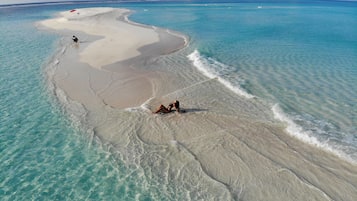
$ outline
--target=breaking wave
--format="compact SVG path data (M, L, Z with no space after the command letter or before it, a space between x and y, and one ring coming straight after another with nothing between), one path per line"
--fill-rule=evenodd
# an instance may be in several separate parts
M188 56L188 57L193 63L196 68L206 76L209 78L213 79L215 78L226 87L231 90L237 94L242 96L246 98L254 98L254 96L250 94L243 89L242 90L241 84L245 81L236 74L232 73L236 71L236 69L232 67L215 60L215 59L201 55L198 50L195 50L194 52L189 55Z
M288 114L281 109L276 102L271 109L276 120L286 123L286 131L292 136L304 142L334 154L352 163L357 163L357 150L347 142L343 142L340 140L334 140L333 135L324 129L327 123L316 123L317 120L309 120L308 118L297 115L292 115ZM187 56L196 68L204 75L211 79L216 79L226 87L235 93L248 99L256 97L249 93L242 88L242 84L246 81L239 76L235 68L222 63L212 58L204 56L197 50ZM295 122L309 122L301 125ZM309 126L302 126L306 124L311 124Z

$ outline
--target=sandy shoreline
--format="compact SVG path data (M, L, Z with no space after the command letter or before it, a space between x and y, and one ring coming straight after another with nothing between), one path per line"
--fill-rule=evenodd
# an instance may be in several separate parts
M357 170L356 166L316 147L303 143L286 133L284 124L276 120L268 107L258 99L242 97L225 88L215 79L208 79L196 70L186 57L192 50L184 49L161 58L160 55L173 52L185 46L185 40L172 34L164 29L148 27L129 23L125 20L128 10L104 8L86 10L78 9L79 14L64 12L60 18L43 22L42 25L57 30L70 38L74 31L88 42L80 43L78 47L72 45L67 41L65 50L60 54L54 68L53 82L71 99L83 105L88 111L86 115L86 124L91 125L96 137L103 143L114 149L120 159L134 167L145 169L149 178L155 178L167 185L177 184L188 200L316 200L332 200L355 201L357 197ZM162 103L166 104L178 98L188 113L182 114L174 113L163 116L151 114L149 110ZM138 36L131 39L129 43L115 42L113 48L108 41L118 39L112 36L121 31L120 26L125 27L129 35ZM90 26L97 23L105 25L104 33L91 32ZM177 62L176 57L185 58Z
M61 12L58 18L46 20L41 23L42 25L53 29L60 30L68 29L74 31L81 31L91 35L100 36L100 39L92 43L80 53L80 61L86 63L95 68L101 68L109 64L138 56L141 55L137 48L150 44L160 41L159 40L158 36L154 31L136 26L132 26L125 22L116 20L116 18L129 13L131 11L125 9L115 10L111 8L98 8L96 9L77 9L70 11ZM113 24L117 24L117 26L113 26Z
M57 73L57 80L68 74L72 70L71 76L67 77L65 82L57 82L68 94L72 98L80 102L84 102L96 108L95 102L102 102L106 105L113 107L125 108L139 106L154 95L153 83L158 76L164 76L154 72L147 72L134 67L139 67L148 62L153 58L176 51L187 45L187 40L184 35L180 36L171 33L167 30L151 27L130 22L127 18L131 11L125 9L100 8L89 8L85 9L77 9L61 12L57 18L45 20L39 23L41 27L45 27L59 31L69 39L75 34L79 39L79 44L73 44L74 48L66 48L66 54L72 55L78 55L79 59L63 59ZM90 81L93 74L99 79L92 82ZM80 83L85 86L74 87ZM71 67L76 65L76 69ZM94 69L87 68L92 66Z

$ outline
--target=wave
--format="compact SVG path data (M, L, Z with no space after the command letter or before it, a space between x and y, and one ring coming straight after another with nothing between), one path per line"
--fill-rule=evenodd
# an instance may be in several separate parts
M274 118L278 120L287 124L286 129L287 133L301 141L319 148L323 150L331 153L354 164L357 164L356 157L357 159L356 153L351 146L344 146L339 143L337 144L333 144L330 142L330 138L325 139L327 140L322 140L316 137L316 135L313 131L305 129L296 123L294 122L293 118L286 114L279 106L279 104L275 104L271 109L274 115ZM315 128L314 130L319 130Z
M280 108L278 104L274 104L271 109L273 113L275 119L287 124L286 129L287 133L301 141L309 144L331 153L335 155L352 163L357 163L357 157L356 155L357 151L351 146L346 143L339 141L332 140L330 134L322 134L327 132L322 129L320 129L314 124L313 128L306 128L300 125L294 121L295 118L291 116L286 113ZM241 88L241 83L245 83L243 79L238 77L235 68L222 63L212 58L201 55L197 49L187 57L192 61L192 62L195 67L204 75L211 79L216 79L226 87L235 93L249 99L255 97L254 95L250 94Z
M234 79L230 79L233 74L236 70L236 69L230 66L224 64L212 58L201 55L198 50L196 50L187 57L192 61L194 66L201 72L206 76L211 79L216 79L226 87L237 94L242 96L246 98L252 98L256 97L252 95L247 92L243 89L241 88L241 84L239 84L244 82L244 80L243 79L238 77L234 77Z

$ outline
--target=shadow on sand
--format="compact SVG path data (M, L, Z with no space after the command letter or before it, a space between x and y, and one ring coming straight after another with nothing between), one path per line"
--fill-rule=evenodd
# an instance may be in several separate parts
M208 111L208 109L194 108L182 108L181 113L186 113L199 112Z

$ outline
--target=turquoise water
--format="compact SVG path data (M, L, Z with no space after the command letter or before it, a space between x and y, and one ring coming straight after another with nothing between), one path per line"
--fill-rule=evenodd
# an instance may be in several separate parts
M357 157L357 53L357 11L355 3L332 3L322 4L256 4L252 3L244 4L206 4L184 5L169 5L164 9L156 5L137 9L145 12L132 16L133 20L145 23L155 22L155 25L166 27L186 33L191 37L191 47L197 51L190 58L199 62L198 67L213 77L219 76L227 87L236 88L238 93L248 97L252 95L260 98L269 103L277 119L287 122L289 133L308 143L313 144L355 161ZM160 15L152 14L160 11ZM160 20L163 15L165 20Z
M50 17L53 13L68 8L66 5L62 7L33 7L0 9L0 34L2 38L0 45L0 153L0 200L177 200L180 195L177 191L170 191L170 186L159 185L155 179L148 181L143 173L142 169L122 163L119 153L109 152L110 146L105 146L93 139L93 132L82 127L82 125L65 112L64 106L60 105L47 79L47 67L45 67L51 56L55 52L59 36L43 31L38 31L34 25L36 21Z
M147 179L143 168L131 166L120 161L120 154L108 151L110 147L103 145L93 138L93 132L72 118L59 102L47 78L48 67L45 66L55 51L60 36L51 33L37 30L33 23L40 20L51 17L53 13L78 7L105 6L126 7L136 11L131 20L168 28L185 33L190 37L191 58L201 61L199 67L228 82L222 82L243 95L255 96L269 103L273 112L277 118L287 123L290 133L305 141L326 148L353 160L357 160L357 35L357 7L350 4L311 4L307 5L275 4L113 4L65 5L49 6L0 8L0 34L2 38L0 45L0 194L1 200L175 200L180 200L181 194L174 187L161 184L158 178Z

